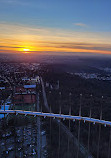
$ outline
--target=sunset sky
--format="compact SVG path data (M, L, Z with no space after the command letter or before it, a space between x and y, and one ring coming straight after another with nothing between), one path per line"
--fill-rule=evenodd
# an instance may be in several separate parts
M111 0L92 0L94 1L86 0L28 0L0 0L0 53L28 53L35 52L33 53L43 52L41 53L48 52L83 52L109 54L111 54Z

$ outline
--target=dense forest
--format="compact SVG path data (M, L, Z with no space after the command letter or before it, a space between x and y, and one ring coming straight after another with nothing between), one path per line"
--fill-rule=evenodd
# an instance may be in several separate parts
M58 90L53 88L52 90L49 85L46 89L49 106L51 106L51 110L55 113L59 113L61 107L61 112L62 114L66 114L79 115L80 106L81 104L81 115L84 116L90 116L90 111L91 113L91 117L99 119L102 111L102 119L107 120L111 120L111 114L110 116L111 110L111 105L110 107L111 101L111 82L109 81L100 81L95 79L91 79L87 80L75 75L71 75L67 73L59 73L52 71L48 71L43 77L45 82L50 82L48 83L52 85L55 84L59 79L60 85L60 86ZM106 128L103 126L96 125L90 124L90 143L89 150L92 154L95 158L96 157L98 148L98 138L100 133L100 140L99 144L100 144L99 148L100 152L100 157L103 158L107 157L109 143L110 129L109 127ZM80 142L87 148L88 143L88 139L89 123L85 123L81 122L80 127L81 130L80 135ZM75 123L71 122L71 127L70 129L73 134L78 138L78 134L79 122ZM69 121L64 121L65 125L69 128Z

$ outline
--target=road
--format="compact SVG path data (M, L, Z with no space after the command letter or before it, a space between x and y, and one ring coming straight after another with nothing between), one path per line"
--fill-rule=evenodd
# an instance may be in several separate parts
M40 137L41 133L40 126L41 122L40 121L40 117L38 117L36 118L37 128L37 152L38 158L40 158L41 152L41 148ZM40 93L36 92L37 102L37 111L39 111L39 94Z

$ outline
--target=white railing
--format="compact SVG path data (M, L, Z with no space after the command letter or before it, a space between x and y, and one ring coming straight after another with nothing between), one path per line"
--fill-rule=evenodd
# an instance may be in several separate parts
M6 115L10 114L14 114L19 115L17 114L24 115L30 115L36 117L36 116L40 116L45 118L46 117L61 119L66 120L64 119L68 120L79 121L83 121L84 123L86 122L90 122L94 124L100 124L106 126L111 126L111 121L107 121L93 118L87 117L77 116L69 115L59 114L49 113L37 112L29 111L15 110L7 110L3 111L5 110L0 110L0 114L8 114Z

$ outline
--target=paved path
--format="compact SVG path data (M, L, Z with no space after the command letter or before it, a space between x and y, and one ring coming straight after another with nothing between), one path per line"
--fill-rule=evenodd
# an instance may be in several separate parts
M90 153L89 154L87 148L84 147L84 145L79 143L78 140L66 126L61 122L60 123L58 119L56 121L56 122L59 126L59 123L63 131L67 134L69 138L73 140L75 145L78 147L79 144L79 151L83 154L81 155L85 155L83 156L89 158L93 158L93 157ZM41 80L42 90L44 101L44 105L49 112L50 110L48 104L45 90L44 83L42 79L41 77ZM52 118L59 118L59 117L56 117L58 115L60 116L60 118L62 118L61 116L63 116L64 117L64 115L55 114L56 115L55 117ZM67 118L68 120L68 116L66 115L66 120ZM69 117L71 118L70 115ZM63 118L64 120L65 118ZM88 157L87 155L88 153Z

